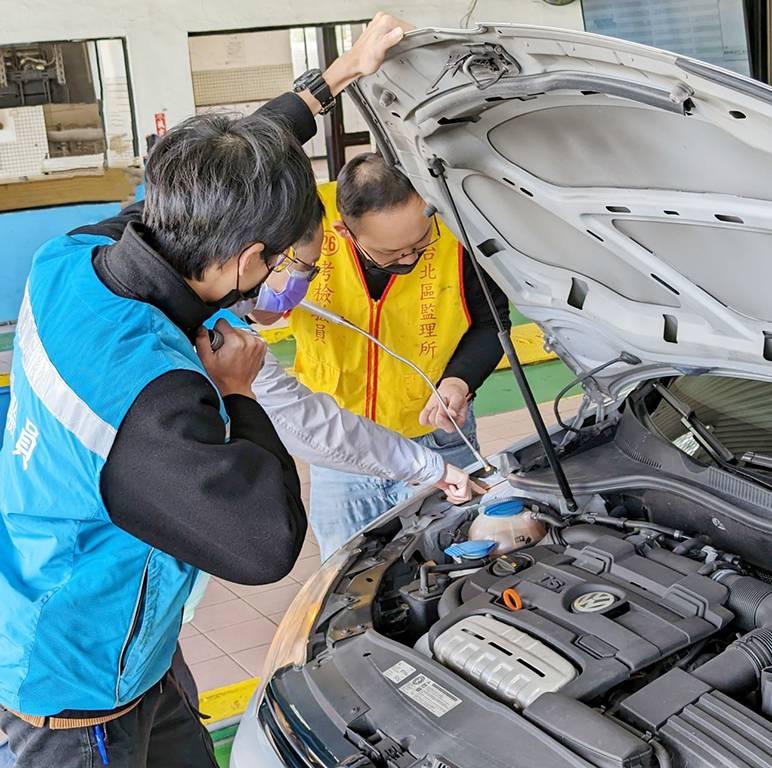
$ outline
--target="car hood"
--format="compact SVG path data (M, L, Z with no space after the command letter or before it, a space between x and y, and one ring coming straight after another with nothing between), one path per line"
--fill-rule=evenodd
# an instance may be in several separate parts
M601 392L617 398L645 378L687 372L708 372L772 380L772 89L753 80L672 53L584 32L489 23L470 30L423 29L408 34L376 74L359 80L352 93L388 159L396 162L459 237L462 224L479 260L519 309L543 328L546 341L576 372L586 371L627 351L641 362L617 363L595 378ZM458 208L460 221L455 218L448 193Z

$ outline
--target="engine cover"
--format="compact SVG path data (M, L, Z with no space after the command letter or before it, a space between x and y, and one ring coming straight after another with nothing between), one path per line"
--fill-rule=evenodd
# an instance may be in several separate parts
M669 719L658 734L668 749L679 757L677 764L694 768L713 768L718 765L727 768L766 768L772 764L772 730L769 721L721 693L715 691L703 695L700 699Z
M434 645L434 655L441 662L498 699L510 703L518 708L525 708L543 693L557 691L575 678L577 673L572 664L539 641L504 623L488 616L472 616L460 621L437 638Z
M715 633L731 621L734 615L724 607L728 594L725 586L697 573L694 561L648 545L632 537L605 535L590 544L567 546L535 546L515 558L522 566L505 576L500 562L469 577L461 593L462 605L443 617L430 631L430 645L436 654L436 644L446 631L458 622L473 616L488 615L539 641L581 671L560 692L574 698L588 700L602 694L639 671ZM524 606L519 611L508 610L501 597L506 589L516 590Z

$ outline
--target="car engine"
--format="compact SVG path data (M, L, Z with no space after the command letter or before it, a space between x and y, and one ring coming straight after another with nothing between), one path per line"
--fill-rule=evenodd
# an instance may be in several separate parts
M739 556L713 551L702 538L618 515L579 516L572 524L549 525L557 516L535 501L531 507L548 525L546 538L509 554L472 561L438 555L410 572L402 562L391 578L383 579L376 603L377 630L417 649L495 700L511 708L593 766L627 768L716 768L742 768L772 766L772 585L760 570L744 567ZM468 520L446 535L459 540L468 529Z

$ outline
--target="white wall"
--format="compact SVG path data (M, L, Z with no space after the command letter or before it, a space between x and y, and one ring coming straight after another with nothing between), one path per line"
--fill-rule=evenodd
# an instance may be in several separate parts
M212 70L264 66L268 64L292 64L289 30L280 30L271 32L260 32L196 37L190 38L190 63L193 72Z
M254 29L264 27L348 21L371 17L378 9L392 13L419 26L427 25L457 27L469 4L469 0L424 0L417 2L378 0L342 0L279 2L263 0L211 0L200 2L185 0L23 0L0 0L0 45L38 41L114 37L126 37L128 45L131 72L140 138L154 131L154 113L166 111L169 126L194 113L188 42L188 32ZM483 21L529 23L578 28L582 25L580 1L561 7L547 5L541 0L481 0L472 19Z

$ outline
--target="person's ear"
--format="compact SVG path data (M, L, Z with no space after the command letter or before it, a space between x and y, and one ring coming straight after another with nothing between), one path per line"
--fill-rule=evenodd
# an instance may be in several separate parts
M249 272L253 272L258 263L263 262L262 255L265 249L265 245L258 241L242 252L238 265L239 276L243 277Z
M346 238L350 237L351 235L350 231L346 225L340 220L333 221L333 227L339 236Z

